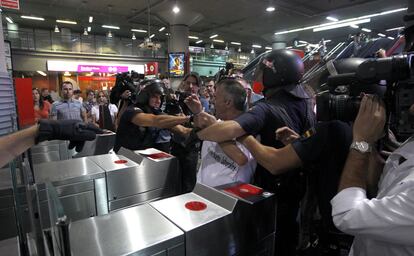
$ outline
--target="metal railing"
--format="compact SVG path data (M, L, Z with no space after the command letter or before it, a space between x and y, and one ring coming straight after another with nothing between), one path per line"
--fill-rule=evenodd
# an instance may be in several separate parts
M23 28L18 30L10 30L4 29L4 39L11 41L11 49L19 49L36 51L57 52L85 53L98 55L105 54L127 56L152 57L159 57L163 58L167 56L167 45L165 42L161 42L161 48L157 50L152 50L140 48L139 46L143 41L143 39L138 39L134 40L127 38L113 36L112 39L102 35L92 35L94 34L85 35L78 33L64 34L60 33L56 33L52 31L39 29L29 29Z

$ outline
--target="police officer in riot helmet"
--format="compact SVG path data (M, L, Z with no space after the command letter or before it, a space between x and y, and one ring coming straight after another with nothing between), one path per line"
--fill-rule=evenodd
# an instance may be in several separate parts
M216 123L198 132L197 135L199 139L220 142L227 141L247 134L260 135L263 144L278 148L283 147L282 142L276 140L274 132L278 128L285 126L289 127L300 135L315 124L315 119L311 100L299 82L304 72L304 66L302 60L294 52L286 50L274 50L265 55L259 62L255 71L255 80L263 84L265 100L258 103L251 109L234 120ZM297 227L296 218L303 190L303 175L300 175L300 169L276 177L267 172L262 166L258 165L255 175L255 181L258 186L277 193L278 195L276 242L276 255L294 255L297 235Z
M184 135L191 130L179 125L189 120L189 116L174 116L166 115L160 110L164 96L164 84L159 80L151 80L143 84L143 88L137 97L135 104L128 107L122 115L117 132L114 150L116 152L122 147L133 150L138 150L152 147L166 152L170 152L169 145L171 137L170 131Z

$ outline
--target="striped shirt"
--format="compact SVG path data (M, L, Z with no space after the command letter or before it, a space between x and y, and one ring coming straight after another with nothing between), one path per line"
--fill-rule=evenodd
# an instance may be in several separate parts
M56 117L57 120L62 120L73 119L83 121L82 114L82 112L85 112L85 108L83 107L81 102L77 101L78 100L68 99L70 100L65 100L57 101L53 103L51 112L51 116Z

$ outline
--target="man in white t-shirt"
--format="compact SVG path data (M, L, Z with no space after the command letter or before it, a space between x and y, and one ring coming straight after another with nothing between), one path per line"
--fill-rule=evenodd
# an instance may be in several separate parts
M256 161L248 150L241 143L234 141L220 143L209 141L203 141L201 153L201 164L197 176L197 182L205 184L209 186L217 186L238 181L249 183L251 182L256 166ZM216 87L215 98L216 117L220 120L230 120L234 119L247 110L246 92L242 85L237 80L231 79L219 81ZM202 127L209 125L217 121L214 117L204 112L199 113L200 111L194 110L195 114L195 123ZM187 99L186 101L192 111L191 99Z

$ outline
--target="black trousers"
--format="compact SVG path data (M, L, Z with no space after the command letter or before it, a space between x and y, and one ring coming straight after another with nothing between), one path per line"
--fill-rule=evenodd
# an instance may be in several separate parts
M182 188L182 192L185 193L191 192L196 184L197 166L200 147L196 145L192 145L188 147L184 147L180 144L172 141L171 143L172 147L171 152L178 160L182 176L181 178Z

